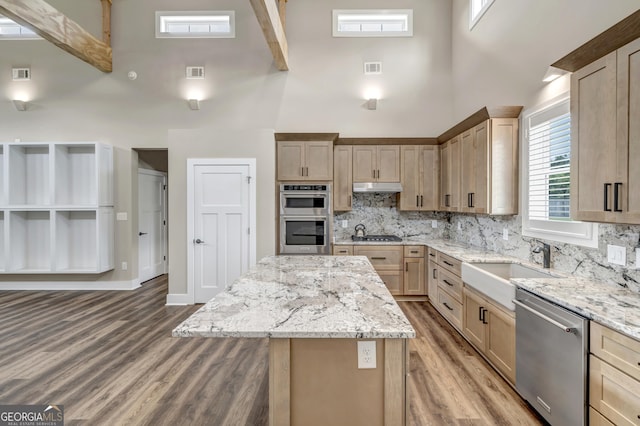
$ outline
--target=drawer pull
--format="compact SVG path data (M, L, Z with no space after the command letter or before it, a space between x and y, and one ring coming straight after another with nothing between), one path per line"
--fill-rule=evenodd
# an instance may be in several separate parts
M445 279L443 279L443 282L448 285L452 287L455 285L449 282Z
M451 267L455 266L451 263L445 260L444 263L449 266L453 266Z
M371 257L372 260L386 260L386 257Z
M416 250L411 250L410 253L416 254L419 252Z
M437 256L433 253L430 253L429 256L431 257L435 257Z
M409 272L407 271L409 271L409 266L408 262L406 263L405 264L405 271Z
M452 308L445 302L442 303L448 310L453 311L453 308Z
M437 270L434 268L432 271L432 275L435 280L437 278L436 274Z
M340 250L339 253L347 253L347 250Z

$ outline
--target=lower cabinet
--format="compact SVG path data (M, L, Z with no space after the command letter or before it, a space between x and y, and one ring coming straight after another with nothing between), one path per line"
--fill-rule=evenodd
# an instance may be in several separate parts
M500 307L488 298L465 286L463 293L463 302L464 310L462 331L467 340L475 346L511 383L515 383L515 314Z
M590 325L589 387L590 425L640 425L640 342L592 321Z
M426 295L426 291L425 246L404 246L404 272L403 283L404 285L403 294L409 296L422 296Z
M455 327L460 331L462 328L463 309L462 306L462 284L460 268L460 262L453 258L437 251L433 249L429 248L428 254L429 260L428 280L429 298L433 306Z

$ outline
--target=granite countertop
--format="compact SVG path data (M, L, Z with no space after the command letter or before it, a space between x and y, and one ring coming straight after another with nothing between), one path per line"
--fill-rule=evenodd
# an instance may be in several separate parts
M558 277L554 278L520 278L510 280L515 285L524 289L626 335L640 340L640 294L628 289L612 284L598 282L582 277L572 276L562 272L552 269L546 271ZM401 242L389 243L382 243L390 245L426 245L461 261L471 263L508 262L521 264L539 270L543 270L539 265L517 258L447 240L415 237L406 239ZM354 242L347 239L334 243L338 245L377 245L381 243L361 242Z
M260 337L285 338L415 338L414 329L366 257L360 256L271 256L265 258L234 282L229 287L206 304L173 330L173 337Z

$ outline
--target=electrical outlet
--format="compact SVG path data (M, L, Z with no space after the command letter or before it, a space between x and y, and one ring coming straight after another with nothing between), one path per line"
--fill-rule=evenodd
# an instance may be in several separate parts
M509 237L509 232L507 228L503 228L503 237L502 235L503 240L508 241Z
M116 216L116 220L119 221L126 221L127 219L127 212L117 212Z
M462 229L461 222L458 222L457 225L458 232L459 231L463 230Z
M128 269L128 265L127 262L122 262L121 267L122 270L125 271Z
M437 228L437 220L432 220L431 224L432 226L432 228Z
M624 266L626 266L626 248L621 246L611 245L607 245L607 259L609 263Z
M358 363L358 369L376 369L376 341L357 341Z
M341 223L341 227L343 228L347 228L348 226L348 220L342 220Z

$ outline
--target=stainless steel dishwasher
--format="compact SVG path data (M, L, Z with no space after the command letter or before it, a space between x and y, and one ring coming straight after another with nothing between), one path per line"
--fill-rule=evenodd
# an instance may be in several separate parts
M516 309L516 387L521 396L552 425L587 425L588 400L587 395L587 375L589 323L587 319L568 310L521 289L516 289Z

